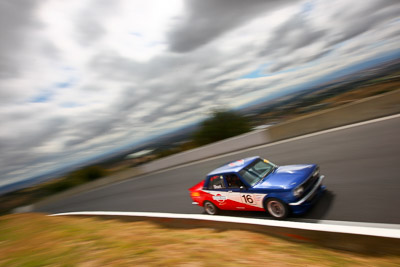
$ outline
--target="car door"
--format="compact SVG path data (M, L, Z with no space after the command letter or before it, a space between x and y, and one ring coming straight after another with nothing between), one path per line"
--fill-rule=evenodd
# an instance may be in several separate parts
M268 194L256 193L249 189L249 187L241 180L240 176L235 174L236 175L232 179L236 180L239 185L239 189L234 191L233 193L238 192L234 197L236 201L240 202L241 204L240 209L256 211L261 210L263 210L263 202L262 204L264 197ZM227 181L228 189L230 188L229 184L230 186L229 178L227 178ZM237 187L237 185L234 186Z
M239 209L240 210L245 210L246 208L241 198L243 193L247 192L246 188L244 184L240 179L237 174L233 173L231 173L225 175L226 185L227 183L228 192L227 196L230 202L230 206L235 210Z

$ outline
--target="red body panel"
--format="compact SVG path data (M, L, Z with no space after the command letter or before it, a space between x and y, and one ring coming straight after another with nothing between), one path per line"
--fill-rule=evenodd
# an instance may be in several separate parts
M265 211L265 209L258 206L246 204L242 200L241 194L238 192L216 192L214 194L207 192L203 189L204 183L206 181L202 181L189 189L192 200L200 206L204 206L204 201L210 201L220 209L223 210L237 210L260 211Z
M194 186L190 188L189 189L190 192L198 191L202 190L205 182L205 180L204 180L200 182Z

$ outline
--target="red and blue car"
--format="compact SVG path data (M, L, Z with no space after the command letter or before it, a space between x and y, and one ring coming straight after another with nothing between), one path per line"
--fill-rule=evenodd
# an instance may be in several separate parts
M221 210L267 211L274 217L278 219L286 218L290 213L295 214L301 214L307 211L315 202L326 188L322 184L324 176L320 174L319 166L315 164L278 166L267 160L257 157L251 157L232 162L222 166L209 173L204 180L189 189L193 204L204 207L206 213L212 215L216 214Z

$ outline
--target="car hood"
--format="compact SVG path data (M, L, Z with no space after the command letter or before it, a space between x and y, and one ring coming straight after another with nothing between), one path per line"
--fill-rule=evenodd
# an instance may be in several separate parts
M281 166L277 168L274 172L270 174L259 183L254 186L254 188L261 189L290 189L294 188L305 181L312 173L316 167L315 163L308 165L293 165Z

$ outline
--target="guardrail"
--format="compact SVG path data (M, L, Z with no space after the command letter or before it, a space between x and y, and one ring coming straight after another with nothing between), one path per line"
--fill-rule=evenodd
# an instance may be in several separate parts
M265 130L258 130L238 136L227 139L207 145L194 149L159 159L141 166L143 172L147 173L186 163L191 162L210 157L243 149L268 143L271 141L268 134Z
M271 220L223 216L216 216L193 214L155 213L141 212L102 212L74 212L54 214L49 216L83 216L98 217L102 219L115 219L127 221L151 221L172 227L185 228L192 228L205 227L225 230L230 229L246 230L263 233L299 242L304 242L311 243L330 248L343 250L372 255L400 255L400 227L394 228L386 228L392 225L384 225L387 227L376 227L376 224L362 223L359 225L349 225L331 223L313 223Z

